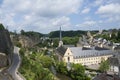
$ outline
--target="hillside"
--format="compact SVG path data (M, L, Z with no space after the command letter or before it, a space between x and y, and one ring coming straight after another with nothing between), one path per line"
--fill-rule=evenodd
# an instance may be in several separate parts
M21 30L21 35L22 35L26 36L30 38L34 38L38 39L42 37L43 36L45 35L43 34L38 32L32 31L27 31Z
M81 36L82 34L86 34L86 31L82 31L78 30L79 31L62 31L62 36L64 37L68 37ZM53 31L49 33L49 37L52 38L59 37L59 31Z

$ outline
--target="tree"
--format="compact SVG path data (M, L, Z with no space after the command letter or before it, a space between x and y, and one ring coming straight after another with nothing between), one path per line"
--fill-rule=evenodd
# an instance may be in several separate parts
M44 66L42 67L49 68L51 67L53 63L52 59L48 56L43 56L39 58L39 62L42 62L40 63Z
M4 28L4 27L1 23L0 25L0 30L3 30Z
M64 44L69 44L76 45L77 41L78 43L79 37L64 37L63 40Z
M70 71L70 77L74 80L90 80L90 78L86 75L85 74L85 70L84 66L83 66L80 64L73 64L71 65L72 69Z
M23 47L20 51L20 52L22 59L22 63L19 70L22 75L27 79L25 80L54 80L54 76L55 77L49 69L49 68L52 64L53 62L51 58L49 56L45 55L44 56L44 52L42 53L33 53L26 56L24 55L25 53L25 51Z
M59 73L67 75L68 71L67 70L66 63L62 62L59 62L57 65L57 72L59 72Z
M109 70L110 66L109 65L109 61L107 60L105 61L104 59L100 64L99 70L102 72L107 72L105 71Z

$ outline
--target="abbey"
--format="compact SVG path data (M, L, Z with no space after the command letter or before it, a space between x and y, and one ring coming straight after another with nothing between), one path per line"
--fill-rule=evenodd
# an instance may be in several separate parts
M110 57L112 56L113 52L110 50L102 48L96 47L87 48L83 47L68 47L63 56L63 61L67 63L69 62L72 63L79 63L83 65L88 65L97 64L101 63L102 60L106 60Z

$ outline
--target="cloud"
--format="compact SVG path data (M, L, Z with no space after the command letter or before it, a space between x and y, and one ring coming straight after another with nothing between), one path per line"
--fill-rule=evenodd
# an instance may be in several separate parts
M90 9L91 8L86 8L80 12L83 14L89 13Z
M54 26L60 25L68 26L70 23L70 19L67 17L66 16L71 14L75 14L79 12L79 9L81 5L83 0L52 0L4 0L1 5L0 10L0 16L1 14L0 22L6 25L8 25L10 30L17 30L19 31L20 29L33 30L41 32L47 32L47 27L49 29L48 32L49 31L54 28ZM55 23L56 25L52 24Z
M99 14L101 18L105 18L107 20L104 22L119 22L120 20L120 3L110 3L112 4L108 4L100 6L97 11L96 14Z
M55 26L63 26L63 27L67 26L65 27L70 26L70 18L63 16L64 17L53 19L55 20L51 20L54 21L51 23Z
M117 15L113 17L109 17L106 22L120 22L120 16L117 16Z
M93 7L94 6L98 6L104 3L106 1L104 0L95 0L94 3Z
M86 21L80 24L75 25L78 27L89 27L93 26L97 24L96 21L90 20L88 21Z
M89 16L87 16L83 19L87 21L92 19L91 18L90 16Z
M102 6L101 5L96 13L101 14L120 14L120 4L116 3L117 4L110 4Z
M101 21L105 23L105 21L107 22L112 22L109 24L113 26L117 24L116 23L120 22L120 0L108 0L110 1L102 0L92 0L94 1L86 0L47 0L2 0L2 2L0 2L0 23L2 23L6 26L8 26L9 30L13 31L15 30L20 31L21 29L28 30L32 30L44 33L49 33L49 32L54 30L58 30L60 26L64 26L64 30L77 29L79 29L78 27L76 28L75 27L74 25L78 24L78 26L82 26L87 27L92 26L97 24L97 22L101 20ZM79 15L80 11L82 15ZM105 25L106 27L108 23ZM98 9L97 10L97 11L94 10ZM80 22L82 24L79 24ZM104 25L102 25L103 26L104 28ZM95 13L97 14L94 14ZM95 20L97 21L94 21ZM83 21L85 22L82 22Z

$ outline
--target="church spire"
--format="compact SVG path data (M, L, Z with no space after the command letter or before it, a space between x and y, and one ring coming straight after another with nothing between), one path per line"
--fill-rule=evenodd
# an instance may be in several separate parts
M60 26L60 41L62 41L62 37L61 28Z
M62 33L61 28L60 26L60 30L59 39L59 46L57 47L59 47L63 46L62 37Z

